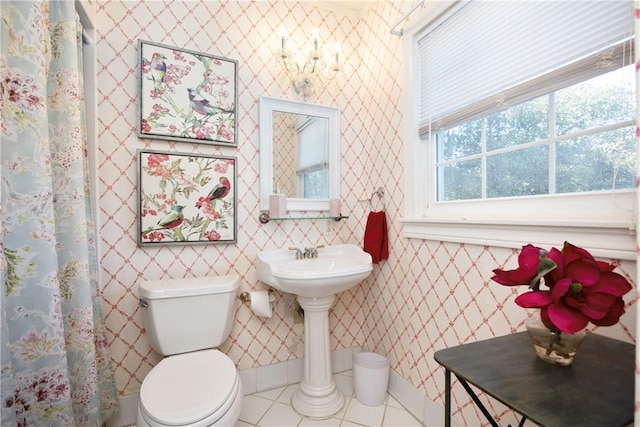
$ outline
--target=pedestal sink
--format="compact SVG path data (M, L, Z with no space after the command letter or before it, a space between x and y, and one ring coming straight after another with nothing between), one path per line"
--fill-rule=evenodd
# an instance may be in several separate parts
M344 404L344 396L337 388L332 376L329 336L328 312L335 300L335 295L357 285L372 272L372 260L370 255L354 245L344 244L329 246L317 249L317 258L296 259L296 252L288 249L265 250L258 253L257 260L258 279L278 290L297 295L297 300L305 312L305 354L303 379L298 390L292 397L292 405L300 414L317 419L327 418L340 411Z

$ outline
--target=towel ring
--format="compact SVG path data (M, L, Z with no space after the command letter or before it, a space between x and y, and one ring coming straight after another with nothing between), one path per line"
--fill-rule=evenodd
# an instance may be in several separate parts
M380 187L375 191L373 192L369 200L369 204L370 210L373 210L373 200L376 195L380 198L382 199L383 210L384 209L386 208L386 205L384 197L385 193L384 188Z

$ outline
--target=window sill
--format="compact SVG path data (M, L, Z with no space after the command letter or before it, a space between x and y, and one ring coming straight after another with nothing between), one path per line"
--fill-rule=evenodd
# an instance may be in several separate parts
M401 218L401 237L439 241L511 248L519 248L529 243L547 249L554 247L561 249L564 241L568 241L587 250L597 257L636 261L636 250L635 231L627 221L557 220L545 219L515 220L430 218Z

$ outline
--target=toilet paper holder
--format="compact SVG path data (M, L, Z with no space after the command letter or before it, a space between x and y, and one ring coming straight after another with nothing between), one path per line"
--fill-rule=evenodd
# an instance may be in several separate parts
M239 294L239 298L244 302L250 302L251 300L251 296L249 292L245 291ZM270 296L275 292L271 289L269 289L268 292Z

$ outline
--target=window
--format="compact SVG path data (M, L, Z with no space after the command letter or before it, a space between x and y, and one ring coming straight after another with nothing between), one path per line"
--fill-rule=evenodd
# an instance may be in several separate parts
M328 119L313 117L305 117L305 121L298 127L298 157L297 174L300 187L304 198L329 198L328 155Z
M633 205L636 169L635 71L632 64L633 13L630 1L475 1L448 3L434 8L404 36L405 82L420 82L405 91L404 105L417 113L406 115L407 210L402 232L406 236L516 247L529 242L560 244L573 233L599 254L627 258L628 244L635 246L629 229L633 227ZM621 236L603 244L598 233Z
M635 184L635 127L634 68L630 65L614 71L486 116L437 132L434 137L436 148L436 201L466 200L626 189L632 189Z

